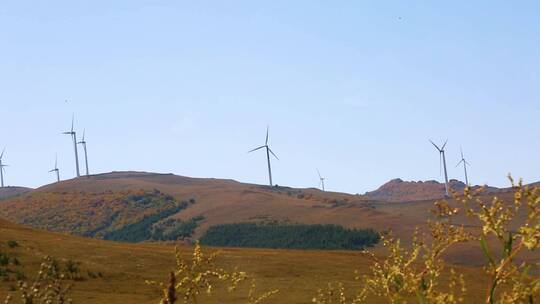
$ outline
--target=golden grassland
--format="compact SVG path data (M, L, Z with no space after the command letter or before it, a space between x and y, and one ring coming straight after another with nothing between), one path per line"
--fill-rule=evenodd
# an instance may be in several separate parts
M175 268L174 246L165 244L130 244L111 242L42 231L0 221L0 242L2 249L16 255L24 266L24 271L30 277L38 270L42 257L48 255L63 260L71 259L81 261L82 274L86 280L74 282L71 296L75 303L108 303L112 304L139 303L158 303L161 293L155 287L145 284L145 280L166 281L168 272ZM355 281L355 269L362 273L367 273L371 261L367 256L355 251L323 251L277 250L234 248L203 248L209 252L219 251L217 266L232 270L236 267L252 275L257 280L257 290L264 291L278 289L279 293L273 297L271 303L310 303L317 290L326 286L327 282L343 282L346 288L355 288L359 283ZM468 288L470 299L483 295L486 281L477 279L480 268L474 267L457 267L458 271L463 272L466 280L472 284ZM4 298L13 282L0 282L0 299ZM192 246L180 246L180 252L183 258L191 259ZM92 279L87 277L86 270L103 273L104 277ZM10 250L5 244L8 240L16 240L20 245ZM239 299L231 297L219 303L234 303ZM374 299L372 303L387 303Z

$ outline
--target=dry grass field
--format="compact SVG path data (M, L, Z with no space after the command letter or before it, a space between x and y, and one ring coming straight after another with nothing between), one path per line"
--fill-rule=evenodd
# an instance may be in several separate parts
M133 244L117 243L42 231L24 227L4 221L0 221L0 239L1 249L18 257L24 267L24 272L31 277L37 269L42 257L48 255L64 260L71 259L82 262L81 268L84 280L75 282L72 295L75 303L111 303L158 303L160 294L154 287L144 284L145 280L165 280L168 272L174 267L174 247L169 244ZM354 279L354 269L365 274L370 263L367 257L358 252L340 251L262 250L258 249L204 248L206 251L219 251L218 266L232 270L235 266L257 278L257 291L279 289L279 293L268 303L310 303L318 288L325 287L328 282L343 282L345 286L353 289L358 284ZM457 266L457 270L464 273L468 286L469 298L468 303L475 303L474 299L484 294L485 283L478 274L482 269L475 267L465 267ZM0 296L4 298L13 282L2 281L0 285ZM238 303L240 298L226 296L220 299L219 303ZM103 273L103 278L87 278L86 270ZM192 247L186 246L180 249L186 259L190 258ZM5 244L8 240L16 240L20 245L10 250ZM386 303L373 298L369 303ZM218 303L215 301L203 303Z

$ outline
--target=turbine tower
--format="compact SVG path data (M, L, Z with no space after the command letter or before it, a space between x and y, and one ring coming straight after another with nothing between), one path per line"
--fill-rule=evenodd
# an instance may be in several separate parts
M440 155L440 164L443 166L444 170L446 196L448 197L449 195L449 188L447 171L445 155L445 150L444 150L447 143L447 139L441 148L438 147L433 141L429 140L434 147L439 151Z
M53 169L48 172L54 172L56 173L57 181L58 182L60 182L59 170L57 166L57 156L55 156L55 165L54 169Z
M470 187L468 179L467 166L471 166L470 165L466 160L464 157L462 149L460 149L461 155L461 159L459 163L455 166L457 167L461 164L463 164L465 177L466 185Z
M248 151L248 153L250 153L260 149L265 148L266 149L267 161L268 167L269 181L269 185L272 186L273 186L271 169L270 154L271 153L275 158L279 160L279 159L270 148L268 145L269 133L269 127L267 127L267 131L266 136L265 145L263 145L252 150Z
M317 172L320 180L319 186L323 187L322 188L322 191L325 191L325 186L324 181L326 178L321 176L321 175L318 169L317 168Z
M0 155L0 185L3 189L4 187L4 175L5 169L3 168L9 166L2 163L4 162L2 162L5 150L5 147L2 151L2 153Z
M74 114L72 117L72 122L71 129L72 130L61 133L64 134L71 135L73 142L75 155L76 169L76 173L77 177L80 177L79 163L78 158L78 153L77 146L76 133L74 130Z
M89 177L89 169L88 162L87 151L87 147L85 139L85 130L83 130L83 134L82 139L78 144L81 144L83 146L85 159L86 171L86 176Z

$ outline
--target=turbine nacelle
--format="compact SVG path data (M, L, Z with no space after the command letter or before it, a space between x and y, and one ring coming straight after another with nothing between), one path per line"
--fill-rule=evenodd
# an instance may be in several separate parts
M446 145L447 145L448 140L446 140L442 146L442 148L438 148L440 147L433 142L434 141L429 140L432 145L441 153L442 153L446 150L444 150Z
M86 144L85 137L85 130L83 130L83 135L81 141L80 141L76 144L81 144L85 145Z

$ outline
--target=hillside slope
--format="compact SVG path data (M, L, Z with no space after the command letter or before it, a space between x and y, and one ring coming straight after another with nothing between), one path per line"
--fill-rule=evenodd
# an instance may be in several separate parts
M187 238L191 240L200 238L210 227L221 224L245 222L278 222L312 224L336 224L350 228L371 228L377 231L392 231L394 235L402 239L404 244L410 244L415 227L423 228L432 216L433 200L415 201L401 203L374 201L362 196L320 191L316 189L298 189L245 184L230 180L190 178L166 174L131 172L114 172L105 174L70 180L42 187L26 194L3 201L0 205L0 216L10 220L43 229L74 234L129 242L171 240ZM474 250L468 245L448 252L449 261L477 265L483 263L484 259L480 250ZM463 216L455 219L471 230L478 230L478 224ZM501 196L512 201L512 193L502 192ZM532 255L528 258L538 259L537 255Z
M191 201L195 202L187 207L157 219L156 223L176 221L185 223L193 219L199 219L194 237L198 237L212 225L250 221L267 222L274 221L298 223L333 223L349 227L366 228L376 227L381 229L396 228L406 223L408 228L412 224L406 219L397 220L394 216L380 212L361 196L321 191L316 189L296 189L284 187L272 187L241 183L230 180L190 178L168 174L161 174L134 172L114 172L83 178L79 178L45 186L26 194L6 201L0 205L0 215L11 220L40 228L89 236L103 237L106 233L141 220L169 208L165 203L145 205L132 200L134 195L150 195L156 191L164 196L171 196L175 202Z
M6 199L12 197L26 193L32 191L32 189L31 188L23 187L12 186L8 186L6 187L0 187L0 200Z

